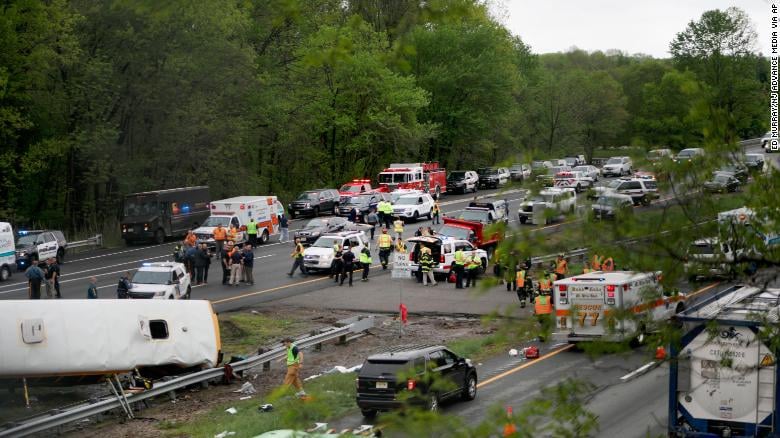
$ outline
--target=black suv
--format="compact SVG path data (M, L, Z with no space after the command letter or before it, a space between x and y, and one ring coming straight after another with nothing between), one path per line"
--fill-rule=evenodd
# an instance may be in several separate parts
M321 213L327 213L338 214L339 194L337 190L333 189L316 189L303 192L293 202L288 205L288 209L291 218L304 215L311 215L316 217Z
M402 346L383 353L369 356L360 369L357 380L356 402L363 415L368 418L374 417L378 411L384 411L403 406L405 402L424 406L433 411L438 410L440 401L451 398L459 398L463 400L472 400L476 397L477 385L477 372L469 359L459 357L443 346ZM437 383L441 379L445 384Z
M62 232L58 230L25 230L18 232L18 239L16 243L16 261L18 270L23 271L32 264L33 259L42 261L55 257L58 263L63 263L67 246L67 242Z

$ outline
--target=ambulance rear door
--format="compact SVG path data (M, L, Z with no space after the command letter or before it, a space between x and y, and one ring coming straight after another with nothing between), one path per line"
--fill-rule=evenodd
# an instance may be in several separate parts
M566 325L572 335L591 337L603 336L605 332L604 320L605 316L605 286L602 281L595 279L591 281L578 281L571 284L556 284L558 294L566 293L570 309L568 313Z

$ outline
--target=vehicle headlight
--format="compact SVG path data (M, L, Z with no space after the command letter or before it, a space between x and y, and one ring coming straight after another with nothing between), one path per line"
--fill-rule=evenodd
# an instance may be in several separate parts
M144 231L148 231L149 229L149 224L144 224Z
M305 206L305 208L309 208L311 207L310 203L306 203Z
M155 292L155 296L165 296L166 292L165 290L163 290Z

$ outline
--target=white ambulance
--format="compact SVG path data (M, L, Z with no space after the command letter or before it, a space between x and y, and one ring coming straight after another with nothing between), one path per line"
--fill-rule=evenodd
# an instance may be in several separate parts
M234 224L240 231L235 243L242 243L247 242L246 225L252 218L257 224L258 243L266 243L270 237L279 234L279 216L285 212L283 206L278 200L276 196L241 196L222 200L209 202L210 215L199 228L194 231L199 243L205 243L211 247L215 245L213 234L214 229L219 225L228 230Z
M5 281L10 277L12 272L16 271L16 266L15 237L11 225L6 222L0 222L0 281Z
M636 339L641 342L645 334L654 330L655 322L664 320L685 309L685 295L681 293L665 293L659 283L660 272L639 272L623 271L607 272L597 271L555 281L553 286L556 329L556 338L562 338L571 343L598 339L612 341L619 341Z

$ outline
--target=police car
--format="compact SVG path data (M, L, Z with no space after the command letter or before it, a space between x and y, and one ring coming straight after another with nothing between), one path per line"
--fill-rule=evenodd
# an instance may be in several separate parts
M486 251L478 248L473 244L467 240L457 239L447 237L427 236L409 238L406 242L409 246L408 248L412 271L417 272L419 265L419 260L420 252L423 247L429 248L434 261L438 263L432 270L435 274L443 275L448 274L452 271L455 258L455 252L461 249L466 257L471 257L475 255L481 260L482 264L481 272L485 273L488 263L488 255Z
M18 238L15 246L17 267L21 272L31 265L33 260L46 260L50 258L56 258L58 263L62 263L64 258L67 245L65 238L62 232L57 230L23 230L18 232Z
M190 277L186 272L185 267L182 263L170 262L156 262L154 263L144 263L135 273L131 281L132 285L128 293L130 298L139 299L191 299L191 286Z
M337 243L343 247L348 245L350 250L355 256L356 262L359 258L360 252L366 247L370 248L370 243L363 231L343 231L345 232L323 234L309 247L304 250L304 266L309 271L321 271L330 270L334 256L333 246Z

